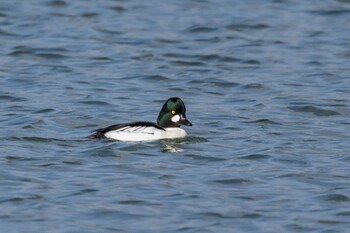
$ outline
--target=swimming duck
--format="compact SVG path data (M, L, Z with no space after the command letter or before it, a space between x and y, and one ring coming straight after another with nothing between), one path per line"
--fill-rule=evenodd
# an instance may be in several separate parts
M111 125L105 128L97 129L89 138L106 138L113 139L121 141L146 141L164 139L169 139L185 137L187 135L186 131L179 127L182 125L191 126L193 125L186 117L186 110L184 102L178 97L174 97L167 100L160 111L157 119L157 123L141 121L137 122L128 123Z

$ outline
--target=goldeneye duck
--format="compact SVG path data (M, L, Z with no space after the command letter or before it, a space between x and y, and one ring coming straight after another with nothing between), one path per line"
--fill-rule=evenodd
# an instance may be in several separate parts
M97 129L89 138L106 138L113 139L121 141L144 141L164 139L169 139L185 137L187 135L186 131L180 128L181 124L182 125L192 126L192 124L186 117L186 110L184 102L178 97L174 97L167 100L160 111L157 119L157 123L149 122L142 122L144 121L121 124L112 125L105 128Z

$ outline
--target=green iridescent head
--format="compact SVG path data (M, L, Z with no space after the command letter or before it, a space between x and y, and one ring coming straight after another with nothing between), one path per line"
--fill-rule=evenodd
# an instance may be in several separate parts
M164 105L163 106L158 116L157 121L158 125L159 125L164 128L175 127L180 127L180 125L183 125L192 126L191 122L186 118L186 110L184 102L179 98L178 97L175 97L168 99Z

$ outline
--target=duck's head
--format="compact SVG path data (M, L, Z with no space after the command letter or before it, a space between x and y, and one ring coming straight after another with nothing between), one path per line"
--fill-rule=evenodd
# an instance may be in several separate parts
M163 106L158 116L157 121L158 125L159 125L164 128L175 127L180 127L180 125L183 125L192 126L192 124L186 117L186 110L184 102L179 98L178 97L175 97L168 99L164 105Z

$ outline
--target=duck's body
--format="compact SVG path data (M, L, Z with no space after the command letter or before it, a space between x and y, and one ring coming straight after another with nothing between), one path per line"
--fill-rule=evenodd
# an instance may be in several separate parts
M186 131L178 127L163 128L156 124L151 122L132 122L134 123L121 124L113 125L106 128L101 129L97 130L93 136L95 138L108 138L117 140L122 141L147 141L152 140L167 139L183 137L187 135Z
M160 112L156 123L150 122L135 122L123 124L118 124L114 125L104 128L96 130L94 134L90 138L106 138L113 139L121 141L146 141L164 139L168 139L185 137L187 135L186 131L180 128L180 124L185 125L192 126L191 122L187 120L185 113L186 113L186 109L183 101L179 98L170 98L164 105Z

